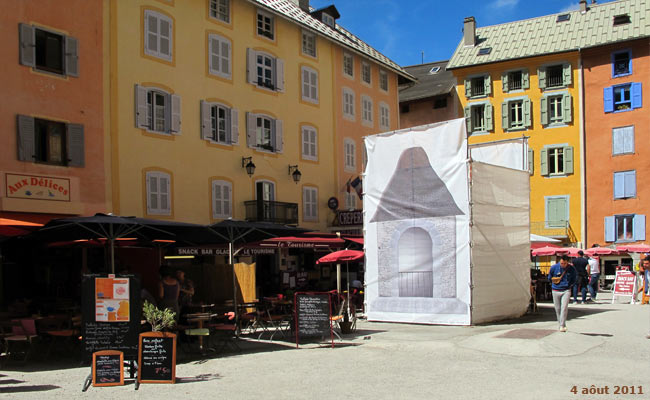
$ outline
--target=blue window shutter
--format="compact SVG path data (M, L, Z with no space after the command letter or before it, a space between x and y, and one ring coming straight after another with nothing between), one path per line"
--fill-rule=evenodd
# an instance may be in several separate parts
M613 216L607 216L604 221L604 225L605 239L606 242L614 242L615 240L615 217Z
M633 223L633 232L634 240L638 241L642 241L646 240L645 233L645 215L640 215L638 214L634 216Z
M625 188L624 189L626 198L631 198L636 197L636 175L635 171L626 171L625 173L624 184Z
M639 82L633 82L632 85L631 89L632 93L632 108L634 109L643 107L642 106L642 84Z
M614 175L614 197L615 199L624 198L625 196L625 179L624 172L615 172Z
M604 89L604 94L603 98L604 102L604 112L606 113L615 111L614 110L613 91L613 87L607 87L605 88Z

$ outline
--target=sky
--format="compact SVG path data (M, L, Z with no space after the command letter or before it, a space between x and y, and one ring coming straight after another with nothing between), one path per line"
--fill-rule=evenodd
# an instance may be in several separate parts
M316 9L334 4L341 15L337 22L401 66L406 66L436 61L447 60L452 56L462 37L463 18L474 15L478 28L498 24L579 9L579 0L343 0L311 0L310 5ZM599 5L612 0L598 0Z

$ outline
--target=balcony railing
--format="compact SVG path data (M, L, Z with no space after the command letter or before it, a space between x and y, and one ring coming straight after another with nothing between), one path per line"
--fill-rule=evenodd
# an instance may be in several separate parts
M550 237L561 239L565 239L571 243L575 243L577 239L569 221L537 221L531 222L530 233Z
M244 202L246 210L246 221L270 222L283 224L296 225L298 224L298 204L272 201L256 200Z

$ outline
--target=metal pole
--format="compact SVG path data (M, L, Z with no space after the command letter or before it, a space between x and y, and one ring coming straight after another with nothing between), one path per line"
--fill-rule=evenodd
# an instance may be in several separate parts
M229 263L232 267L233 279L233 303L235 315L235 320L238 321L238 316L239 316L237 304L237 282L234 262L233 251L233 243L229 241Z
M337 291L340 296L341 286L341 266L338 262L336 266L337 270Z
M109 238L110 245L111 265L111 273L115 275L115 270L114 249L114 245L113 228L113 224L109 224L110 235Z

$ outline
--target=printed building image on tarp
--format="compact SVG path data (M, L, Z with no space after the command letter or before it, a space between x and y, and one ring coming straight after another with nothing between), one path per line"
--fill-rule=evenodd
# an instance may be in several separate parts
M471 223L472 211L470 199L474 182L469 179L472 165L469 161L463 119L422 127L366 137L368 163L364 179L364 231L366 254L366 301L369 320L383 321L466 325L481 320L520 315L527 305L528 243L528 175L521 171L480 163L479 172L496 170L497 178L524 185L517 194L496 195L500 184L492 185L493 195L485 195L486 203L509 202L508 196L513 195L519 207L496 210L484 209L487 213L496 212L490 223L505 227L497 233L505 235L508 246L515 246L504 251L513 263L503 267L510 272L501 280L515 286L505 291L498 283L475 269L485 265L496 274L502 274L504 269L492 261L500 259L497 248L484 260L473 260L471 246L474 236L482 243L481 233ZM477 290L475 277L485 280L484 287L477 292L482 300L485 294L492 298L487 309L473 302L473 288Z

